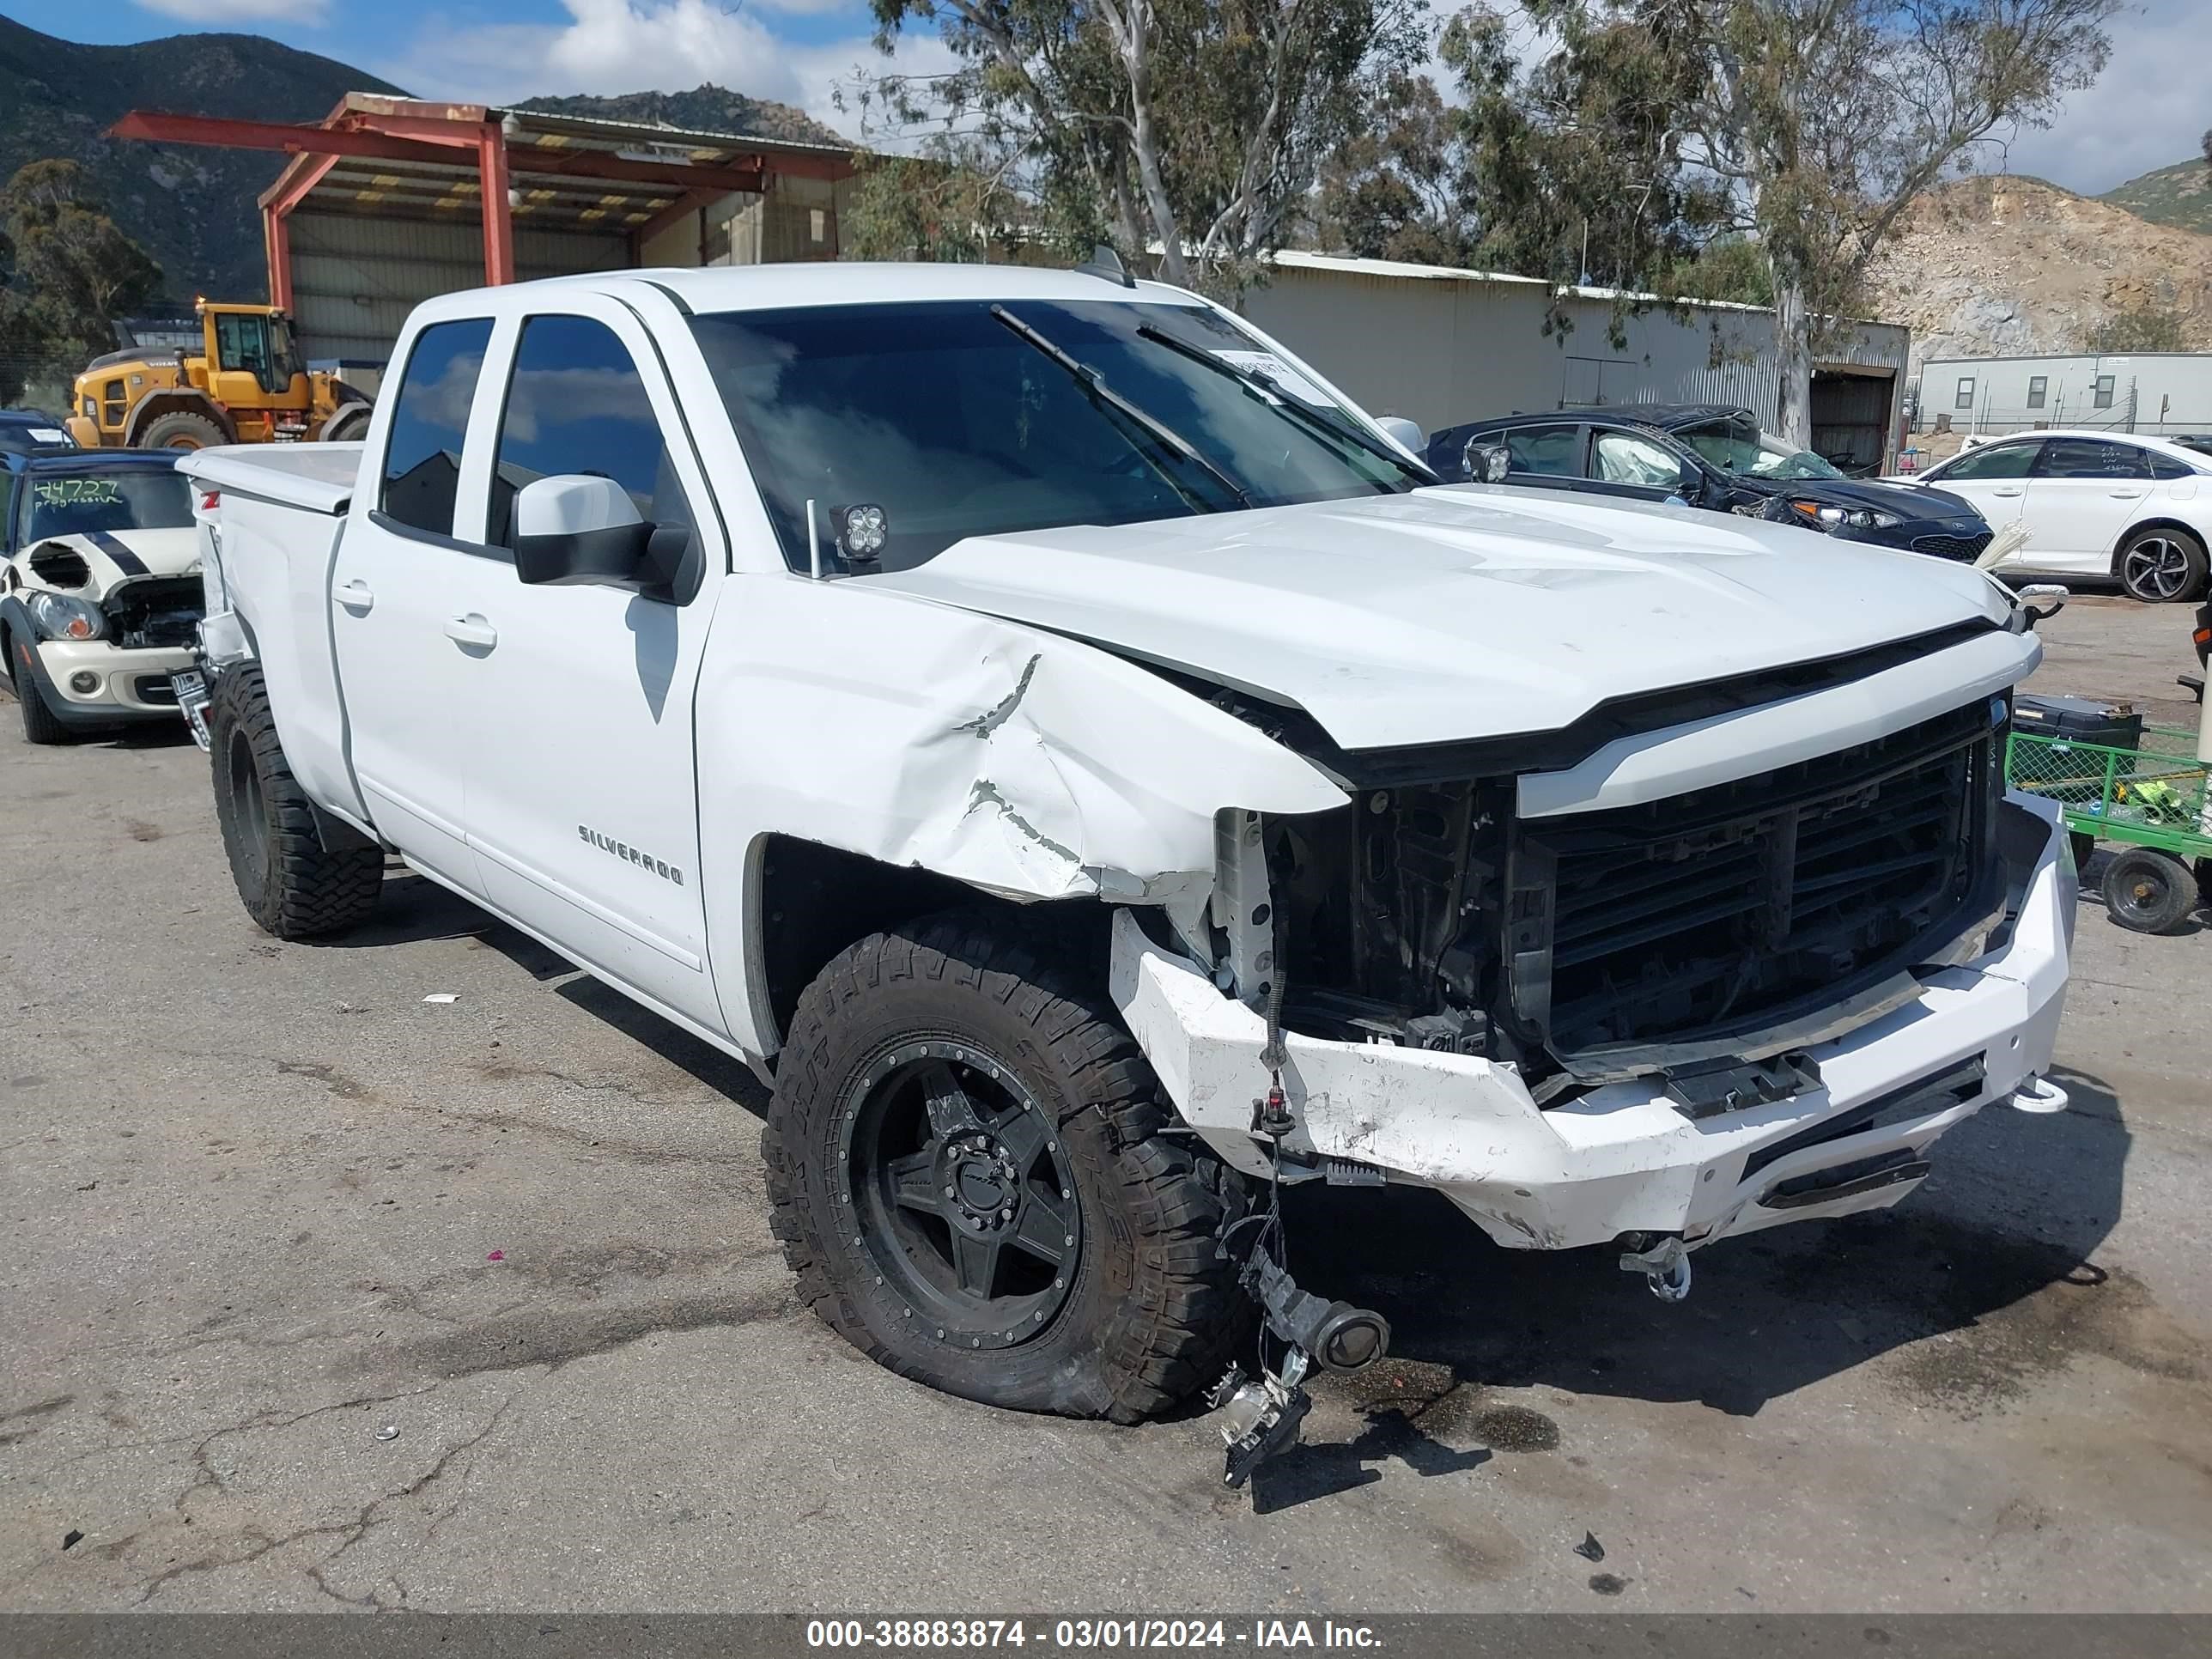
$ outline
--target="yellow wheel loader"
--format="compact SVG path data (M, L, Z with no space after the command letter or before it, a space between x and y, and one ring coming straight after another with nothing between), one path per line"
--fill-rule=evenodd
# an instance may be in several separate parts
M358 439L366 434L371 404L362 392L327 373L307 370L297 354L289 318L273 307L200 301L196 306L202 337L198 349L136 346L98 357L76 378L68 429L81 447L192 449L231 443Z

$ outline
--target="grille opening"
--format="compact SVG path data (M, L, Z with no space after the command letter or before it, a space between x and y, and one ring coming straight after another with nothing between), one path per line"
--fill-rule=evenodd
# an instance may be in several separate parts
M1668 1047L1713 1042L1818 1014L1936 955L1994 905L2000 872L1994 830L2001 781L1990 704L1982 700L1900 732L1796 765L1632 808L1518 821L1510 776L1364 790L1337 811L1266 821L1274 942L1285 971L1285 1023L1291 1030L1338 1040L1389 1042L1516 1061L1534 1085L1545 1079L1657 1069Z
M1733 1026L1909 963L1898 958L1966 913L1994 867L1992 828L1997 770L1986 710L1978 705L1876 741L1756 777L1641 806L1522 824L1515 855L1515 908L1528 919L1516 949L1516 1011L1555 1054L1665 1042Z

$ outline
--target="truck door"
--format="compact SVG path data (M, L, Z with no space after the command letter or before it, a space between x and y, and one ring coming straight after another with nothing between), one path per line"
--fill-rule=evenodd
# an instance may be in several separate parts
M700 872L692 709L700 654L727 562L723 532L658 355L638 318L619 301L568 295L502 328L494 360L506 364L491 465L466 482L483 495L464 511L482 514L482 542L511 560L513 496L532 478L596 473L622 484L647 521L683 525L700 541L708 574L701 592L683 605L617 586L523 586L507 566L480 618L495 641L471 667L467 703L475 732L467 823L486 899L596 969L693 1022L723 1030L708 969Z
M429 323L416 336L401 374L386 441L374 506L356 501L333 562L329 602L355 775L377 829L414 861L464 892L480 891L464 826L470 746L468 701L478 690L481 649L470 629L471 591L495 567L486 551L454 538L461 455L494 325L488 318Z

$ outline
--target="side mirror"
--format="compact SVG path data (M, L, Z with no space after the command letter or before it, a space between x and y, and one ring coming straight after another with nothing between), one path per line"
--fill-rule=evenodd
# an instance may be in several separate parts
M518 490L513 501L514 548L518 580L528 585L597 585L626 586L682 603L696 592L702 574L690 529L681 525L653 525L643 520L629 493L611 479L580 473L535 478Z
M1394 442L1411 457L1420 459L1425 454L1425 434L1418 424L1406 418L1392 416L1376 417L1375 424Z
M1498 483L1504 482L1512 470L1513 458L1510 448L1504 444L1483 442L1478 439L1468 441L1462 454L1468 477L1474 481Z
M2025 585L2016 591L2017 600L2027 612L2032 625L2057 614L2070 597L2070 591L2060 584L2039 583Z

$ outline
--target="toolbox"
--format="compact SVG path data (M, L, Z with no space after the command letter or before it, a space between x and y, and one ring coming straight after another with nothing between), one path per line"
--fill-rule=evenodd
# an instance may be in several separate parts
M2110 703L2077 697L2021 696L2014 699L2012 726L2015 732L2065 742L2090 744L2112 749L2136 750L2142 745L2143 716L2128 703Z

